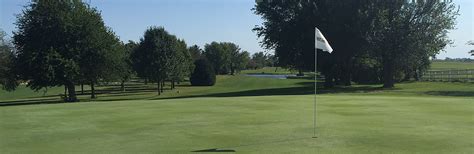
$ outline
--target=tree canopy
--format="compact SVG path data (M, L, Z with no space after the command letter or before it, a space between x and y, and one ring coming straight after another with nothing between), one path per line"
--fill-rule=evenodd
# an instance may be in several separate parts
M254 9L255 14L260 15L264 20L263 24L254 28L258 36L263 39L261 43L264 48L275 50L279 65L300 70L314 70L314 30L316 26L324 33L334 50L333 54L326 54L318 50L318 69L328 78L327 82L337 81L339 84L350 85L354 74L362 70L368 69L376 72L381 71L379 78L385 83L385 87L392 87L396 79L413 74L418 74L426 69L429 64L429 58L434 56L450 42L446 36L448 30L453 28L457 11L453 3L449 1L423 1L409 2L405 0L385 1L370 0L366 1L336 1L332 0L310 1L305 0L283 1L262 0L258 2Z
M237 72L242 69L243 69L245 65L246 65L249 58L249 54L242 51L241 50L239 46L233 43L229 42L213 42L205 45L205 48L203 53L204 57L206 57L213 66L217 74L227 74L229 73L233 75L237 70Z
M11 91L15 90L18 84L16 80L16 76L14 66L14 49L10 41L7 37L6 33L1 29L0 30L0 84L4 90Z
M158 83L158 94L162 93L165 80L170 80L172 83L172 88L174 88L174 82L177 81L183 80L184 77L188 77L193 69L192 57L187 49L186 43L182 40L177 39L176 36L170 34L162 27L151 27L146 30L143 38L141 39L139 44L132 54L133 65L136 71L138 76L143 78L148 79L152 82Z
M66 101L76 102L75 85L81 82L96 83L99 78L104 77L105 73L108 69L108 64L119 46L119 40L108 27L106 27L101 17L100 12L80 0L63 1L49 0L42 0L40 1L32 1L29 5L25 7L22 14L18 16L16 24L18 29L14 34L14 43L17 49L16 58L16 69L20 79L27 81L29 87L36 90L48 87L65 85L67 89L68 93Z
M198 45L194 45L188 48L188 49L190 53L193 60L195 61L201 58L202 53L203 55L203 51Z

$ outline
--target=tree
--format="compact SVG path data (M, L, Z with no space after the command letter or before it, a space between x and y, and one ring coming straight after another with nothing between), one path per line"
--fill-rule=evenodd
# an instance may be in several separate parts
M268 54L267 53L266 58L265 66L274 67L276 66L278 62L278 58L277 57L273 55Z
M226 50L228 51L225 53L230 53L230 64L229 62L230 74L233 75L234 75L236 71L240 71L242 64L244 63L245 57L243 57L241 50L239 46L233 43L227 42L222 42L221 45L225 51Z
M184 80L184 78L189 77L194 69L194 66L192 57L190 53L187 48L186 44L184 40L177 40L176 45L175 53L173 57L174 58L172 68L173 66L173 70L171 71L171 75L172 74L170 78L171 82L171 89L175 89L175 82L179 82Z
M229 68L231 61L231 55L230 50L226 50L222 43L213 42L205 45L204 55L213 66L216 74L225 74L229 73Z
M262 52L256 52L258 53L254 53L252 56L252 60L255 64L256 66L254 67L258 68L262 68L266 66L266 64L265 66L267 58L266 55Z
M129 42L128 43L124 45L124 49L123 56L121 56L122 60L119 61L118 69L118 75L120 79L121 83L121 91L125 91L125 82L129 81L132 77L135 72L134 73L133 66L132 53L137 49L138 45L136 42L129 40Z
M234 43L228 42L213 42L205 45L205 50L203 53L203 57L207 58L214 68L217 74L226 74L230 73L232 75L244 68L247 63L248 59L248 53L242 52L239 46Z
M257 64L253 59L250 59L247 64L246 67L248 69L258 69Z
M200 59L196 61L195 60L194 66L195 64L195 68L190 78L191 84L194 86L212 86L215 84L216 80L215 70L207 59Z
M17 23L18 30L14 34L14 42L18 50L17 55L16 69L20 79L28 81L28 86L35 90L48 87L64 85L67 93L64 101L73 102L77 101L75 90L75 85L86 82L90 84L92 89L91 97L95 98L94 84L100 79L105 79L109 77L111 71L115 71L114 64L121 60L117 54L121 49L121 43L110 28L106 27L101 17L100 12L80 0L61 1L49 0L42 0L40 1L32 1L24 10L22 15L18 16Z
M387 2L375 1L367 8L368 12L366 18L372 23L370 33L367 33L367 40L373 48L370 50L383 66L383 80L385 89L394 87L395 80L395 76L401 72L410 72L410 69L417 70L426 70L429 63L429 58L433 57L441 51L450 41L447 36L448 30L454 28L455 21L457 14L456 8L452 2L446 1L442 2L436 1L418 1L410 3L403 1L393 1Z
M188 48L188 49L190 53L193 60L194 61L195 61L201 58L201 56L203 53L202 49L198 48L200 47L196 45L194 45Z
M246 51L241 51L243 52L238 53L236 60L237 58L237 60L234 66L236 67L234 69L238 71L236 72L239 72L247 67L248 62L249 64L250 58L250 53Z
M343 84L350 85L351 74L351 68L353 64L353 58L357 52L361 51L360 45L364 44L363 39L359 33L363 33L366 28L362 23L364 22L358 18L359 7L363 5L365 1L335 1L331 0L311 1L304 0L288 1L277 1L263 0L258 3L253 10L258 15L262 16L264 21L262 26L258 26L253 29L262 40L262 46L267 49L275 50L275 56L280 66L298 70L300 73L305 70L314 70L314 57L315 52L314 45L314 31L316 26L322 30L335 50L333 54L337 55L336 61L327 61L332 64L322 64L317 66L324 66L333 67L332 63L338 64L334 67L340 67L336 70L342 70L341 73L335 74L334 69L327 69L318 67L318 71L328 70L331 72L321 72L326 75L333 74L338 75L334 77L340 78ZM318 63L331 57L325 57L322 51L318 51ZM330 79L326 82L333 82Z
M13 49L14 49L9 41L5 37L7 36L5 32L1 29L0 30L0 85L2 85L2 89L9 91L11 91L15 90L18 85L18 83L16 80L16 76L14 70L14 53Z
M176 49L177 40L175 36L170 35L163 27L151 27L146 30L144 36L140 41L139 45L132 55L134 62L135 68L140 67L136 69L137 75L141 77L157 83L157 91L159 96L163 91L164 81L172 76L172 71L176 69L175 64L176 63L174 54L178 53Z
M79 0L67 1L43 0L41 1L32 1L29 5L25 7L22 14L18 16L16 24L18 29L14 34L14 43L17 49L17 59L16 68L20 78L28 82L27 86L36 91L42 88L56 86L64 85L68 92L65 100L69 102L73 102L78 101L75 92L75 82L80 77L79 56L81 51L76 48L82 46L74 36L78 33L76 26L72 24L76 13L81 12L85 4Z
M470 41L466 44L470 45L474 45L474 41ZM474 49L469 52L471 55L472 56L474 56Z
M128 73L123 63L125 59L124 47L113 31L105 25L99 11L86 5L81 5L76 7L74 13L72 22L73 28L76 32L71 36L73 40L78 40L75 47L79 52L79 59L78 63L80 72L80 76L79 81L83 84L84 82L90 85L91 89L91 98L96 98L95 86L99 81L100 79L117 81L126 73Z
M143 47L140 47L142 42L143 42L143 38L134 48L131 53L131 58L133 71L136 72L136 75L141 78L145 80L145 84L148 84L148 75L146 70L149 63L150 64L151 63L150 58L145 54L148 52L144 51Z
M371 65L384 67L382 80L386 83L384 87L393 87L395 74L404 74L408 77L426 70L429 59L438 53L449 41L446 36L447 30L452 29L457 12L452 2L446 1L418 1L410 3L405 0L383 1L335 1L331 0L311 1L304 0L288 1L279 1L261 0L254 9L256 15L261 15L264 20L263 26L258 26L253 29L262 40L262 46L268 49L274 49L279 65L300 70L314 70L314 27L317 27L323 31L334 49L333 53L328 55L321 51L317 51L318 55L318 70L324 74L327 82L332 82L332 78L346 85L350 85L352 75L357 68L353 68L357 62L357 58L366 57L376 61L382 65ZM323 59L334 59L329 61ZM323 61L328 63L321 63Z

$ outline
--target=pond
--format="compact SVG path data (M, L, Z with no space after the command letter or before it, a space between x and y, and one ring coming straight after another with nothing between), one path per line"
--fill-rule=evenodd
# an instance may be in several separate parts
M262 78L266 78L281 79L287 79L287 77L294 77L297 75L285 75L269 74L248 74L245 76L257 77Z

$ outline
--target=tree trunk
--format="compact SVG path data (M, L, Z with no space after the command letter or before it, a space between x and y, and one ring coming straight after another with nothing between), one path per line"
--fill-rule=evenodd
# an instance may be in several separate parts
M147 85L148 83L148 81L146 77L144 80L144 84Z
M65 84L64 89L64 101L67 101L68 97L67 91L67 87Z
M403 81L409 81L411 79L412 73L409 71L405 71L405 75Z
M91 99L95 99L96 97L95 91L94 84L92 81L90 87L91 85Z
M84 93L84 85L85 84L81 83L81 95L85 94Z
M235 68L233 67L231 67L231 75L234 75L235 71Z
M415 72L414 77L416 81L419 81L420 79L420 72L419 74L420 71L419 70L415 70L414 74Z
M297 76L304 76L303 70L301 69L299 69L298 72Z
M122 80L121 85L121 91L124 92L125 92L125 88L124 83L126 81Z
M393 65L391 61L392 60L386 60L385 58L383 65L383 75L384 83L383 87L386 88L393 88L394 86L394 70Z
M341 79L342 79L342 82L344 86L351 86L351 68L350 64L351 66L350 57L349 60L347 60L344 64L344 69L342 73L343 75Z
M171 83L171 89L174 89L174 80L172 80Z
M75 86L72 82L68 82L65 86L67 87L68 97L66 97L66 101L69 102L77 102L77 99L75 91Z
M325 78L324 87L329 88L333 88L334 86L333 78L329 75L325 75Z
M164 91L164 85L165 81L164 80L160 82L161 86L161 90L160 88L162 94Z
M160 90L161 81L158 81L157 84L157 89L158 95L161 95L161 88Z

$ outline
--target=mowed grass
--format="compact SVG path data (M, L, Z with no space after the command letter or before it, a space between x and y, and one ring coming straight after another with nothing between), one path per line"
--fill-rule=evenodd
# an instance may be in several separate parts
M422 82L397 84L397 88L390 90L379 89L380 85L358 85L349 88L321 89L318 96L317 117L317 138L313 138L313 100L311 80L299 79L283 80L240 76L219 76L216 87L190 87L184 83L173 91L167 91L161 96L156 96L152 84L141 89L133 86L125 93L117 92L102 94L95 100L88 100L87 95L81 96L82 102L53 104L13 106L0 107L0 145L1 153L135 153L139 152L158 153L185 153L204 149L234 150L241 153L474 153L474 84L454 83L436 83ZM7 98L8 93L0 92L0 98ZM52 94L44 96L48 98L58 98ZM27 99L45 99L41 96Z
M474 69L474 62L453 62L439 61L435 61L433 62L432 62L430 70L449 70L470 69Z

